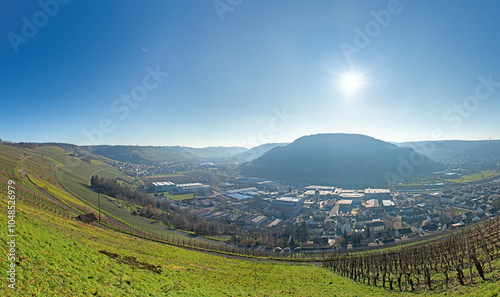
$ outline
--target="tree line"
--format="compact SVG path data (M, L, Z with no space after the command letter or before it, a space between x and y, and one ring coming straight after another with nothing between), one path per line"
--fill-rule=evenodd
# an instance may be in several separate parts
M149 219L162 222L166 225L180 230L191 231L200 236L228 234L235 229L221 221L217 220L208 221L191 214L187 211L176 211L166 200L156 199L144 192L132 189L129 185L121 184L115 179L100 177L97 175L93 175L90 180L91 186L100 193L134 204L139 205L140 209L132 212L132 214L142 216Z

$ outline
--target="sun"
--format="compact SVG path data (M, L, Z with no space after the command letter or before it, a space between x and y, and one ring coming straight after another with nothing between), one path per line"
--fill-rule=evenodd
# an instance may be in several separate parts
M353 95L359 92L362 88L364 83L362 74L357 73L353 72L349 72L341 76L339 84L343 92L349 95Z

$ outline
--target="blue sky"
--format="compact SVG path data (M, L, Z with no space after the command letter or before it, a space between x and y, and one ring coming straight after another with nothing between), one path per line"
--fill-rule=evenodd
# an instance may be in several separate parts
M499 1L281 1L253 0L89 1L3 1L0 5L0 67L0 139L13 141L62 142L81 144L178 145L199 147L216 145L249 147L269 142L287 142L308 134L332 132L360 133L388 141L403 141L436 139L500 139L500 37L498 33L500 5ZM350 82L351 92L347 92L345 79L350 74L355 80Z

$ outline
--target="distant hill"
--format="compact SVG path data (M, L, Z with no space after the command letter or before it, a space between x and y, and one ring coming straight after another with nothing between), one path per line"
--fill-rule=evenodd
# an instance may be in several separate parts
M285 146L290 143L268 143L266 144L260 145L252 148L248 150L232 156L231 159L241 162L248 162L253 160L263 155L263 154L276 147L280 147Z
M120 146L101 145L97 146L87 146L83 147L90 153L100 155L118 161L132 163L140 163L150 161L175 160L184 161L190 159L190 156L180 153L174 152L164 147L128 146Z
M240 153L247 151L248 149L241 147L221 147L223 146L213 147L197 148L174 146L170 146L168 147L164 147L171 151L179 153L184 154L193 158L211 159L222 158L228 158Z
M227 158L247 150L246 148L240 147L217 147L195 148L175 146L168 147L146 146L120 146L100 145L98 146L84 146L82 148L93 154L99 155L122 162L137 163L152 161L175 160L180 161L184 161L192 159L208 159Z
M351 134L318 134L299 138L288 146L274 148L253 161L248 163L242 164L241 169L242 174L267 178L287 180L287 181L341 186L346 187L388 186L388 179L404 180L406 178L424 175L444 169L444 165L428 158L416 152L410 148L404 148L363 135ZM411 163L420 162L412 166Z
M397 145L401 146L410 147L414 149L418 152L432 159L445 162L448 161L458 162L463 161L500 161L500 140L467 141L455 140L450 140L448 141L430 141L410 142L400 143Z

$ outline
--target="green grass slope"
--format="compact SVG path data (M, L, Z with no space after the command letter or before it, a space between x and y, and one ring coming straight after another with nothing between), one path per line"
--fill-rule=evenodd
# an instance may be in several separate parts
M336 275L324 268L305 264L287 264L233 259L192 251L144 240L58 216L23 204L15 220L18 226L17 253L17 290L14 295L7 286L6 278L2 278L0 292L2 296L94 296L309 296L399 296L412 295L427 296L438 295L442 292L403 293L356 283L348 279ZM482 283L472 287L462 287L454 291L448 291L447 295L491 296L500 293L500 287L495 283ZM0 249L3 255L7 254L7 248L4 243ZM6 221L2 220L0 226L1 230L6 230ZM0 265L5 269L7 264L3 256ZM110 255L118 255L115 259L99 251L105 251ZM1 206L5 210L5 200Z
M0 296L282 296L441 296L444 292L403 293L357 283L349 279L341 277L322 267L309 264L285 263L238 259L188 250L127 235L102 226L85 224L75 220L70 213L53 204L50 199L40 193L20 175L21 155L30 152L0 145L0 187L1 197L0 208L4 215L0 222L3 242L0 246L0 264L4 277L0 278ZM16 184L16 291L7 287L8 251L7 238L7 180L14 180ZM489 281L479 282L475 285L459 287L445 292L452 296L497 296L500 292L499 284ZM39 168L40 174L48 167Z
M385 290L354 284L349 280L343 279L322 268L309 265L295 265L237 260L191 251L143 240L54 215L28 206L23 206L15 219L18 226L17 251L18 256L17 267L17 296L85 296L89 295L104 296L164 296L168 295L189 296L275 296L281 294L300 296L321 296L338 294L371 296L391 294ZM2 278L0 291L4 297L10 292L5 278ZM8 252L6 245L2 245L1 251L4 255ZM99 252L104 251L118 256L114 258ZM5 220L2 220L1 229L6 230ZM2 268L6 267L5 259L2 258ZM157 267L151 270L151 264Z

